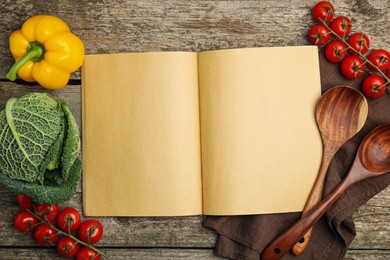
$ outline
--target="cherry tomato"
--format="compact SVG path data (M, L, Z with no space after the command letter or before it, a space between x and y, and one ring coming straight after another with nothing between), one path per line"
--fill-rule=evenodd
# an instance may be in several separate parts
M386 75L389 79L390 77L390 69L386 72Z
M331 22L330 27L336 34L343 38L344 38L350 34L352 25L351 26L351 22L349 18L345 16L340 16L338 17L337 17Z
M54 245L58 237L57 232L57 231L48 225L46 224L40 224L34 231L34 239L38 244L49 246Z
M75 240L67 236L63 236L57 243L57 244L56 248L59 255L66 258L71 258L76 255L79 249L79 246Z
M35 211L38 216L43 220L47 219L47 221L51 222L55 220L57 216L59 211L59 207L58 204L50 205L46 204L42 204L36 203L35 207Z
M38 224L38 219L33 215L26 210L21 210L23 211L20 211L15 215L14 222L16 229L22 232L29 232L34 230Z
M324 21L327 22L331 21L333 17L334 12L334 8L332 4L329 2L325 1L321 1L314 6L312 10L312 15L314 19L318 22Z
M325 26L320 24L315 24L309 31L308 38L311 43L316 45L320 45L324 44L329 41L330 37L330 32Z
M32 198L26 195L22 194L17 194L16 199L17 203L20 207L28 209L32 209L33 207L33 205Z
M97 252L90 248L86 247L82 247L78 252L76 256L76 260L92 260L90 259L96 260L100 260L101 258L101 257Z
M356 79L360 77L363 73L365 69L364 61L359 57L357 56L349 56L342 61L341 66L341 72L343 76L349 79Z
M84 242L89 244L93 244L99 241L101 238L103 234L103 227L100 222L96 220L90 219L82 223L79 229L79 238Z
M363 93L366 97L374 99L374 98L378 98L384 94L386 89L385 80L385 79L377 75L371 75L366 77L363 81L362 86L362 91Z
M57 224L60 229L66 232L71 232L77 230L77 229L80 225L80 215L76 209L72 208L66 208L62 210L58 213L57 220Z
M369 61L371 62L378 67L380 71L384 71L388 69L390 66L390 53L385 50L381 49L377 49L372 51L371 51L368 56ZM379 71L377 69L370 64L368 64L368 66L371 70L375 71Z
M351 45L352 49L349 49L348 52L353 55L357 55L358 53L365 54L369 48L370 46L370 41L367 35L361 33L357 33L350 36L350 37L347 42L348 42L349 45Z
M347 55L347 51L346 46L343 42L338 40L335 40L331 42L325 47L325 55L328 61L335 63L341 62L346 56Z

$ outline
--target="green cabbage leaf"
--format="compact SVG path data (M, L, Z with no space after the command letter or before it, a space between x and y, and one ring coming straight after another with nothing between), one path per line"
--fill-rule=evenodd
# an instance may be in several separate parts
M52 204L68 200L74 193L81 176L82 164L78 156L80 149L80 136L76 122L65 101L54 99L45 93L29 93L20 98L12 98L8 100L4 109L0 111L0 182L13 191L30 196L38 203Z

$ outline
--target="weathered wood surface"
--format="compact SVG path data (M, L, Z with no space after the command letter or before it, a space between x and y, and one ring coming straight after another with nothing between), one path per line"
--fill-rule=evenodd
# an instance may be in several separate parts
M202 216L194 216L192 217L173 217L141 218L137 217L131 218L99 218L106 228L104 238L99 244L105 247L159 247L208 248L213 247L215 240L214 234L211 230L203 228L201 224ZM361 207L354 217L357 231L357 236L351 245L350 249L389 249L389 214L390 206L388 205L390 188L371 199L368 203ZM0 221L0 246L34 246L35 244L29 236L22 233L16 232L11 221L14 215L18 210L13 194L3 189L0 195L0 210L1 214ZM63 206L71 206L81 211L81 194L77 193L71 201L63 204Z
M109 248L104 250L113 259L129 259L150 260L161 259L166 260L170 259L174 260L183 259L216 260L221 259L213 255L213 249L133 249L122 249L124 248L114 249ZM21 249L17 248L0 248L0 259L9 260L30 260L53 259L58 259L54 250L50 248L27 249L25 248ZM359 251L348 251L344 260L388 260L388 255L386 252L375 250L363 250Z
M86 1L0 0L0 107L3 107L8 98L20 96L27 91L46 91L38 87L21 82L13 83L6 81L5 76L13 61L8 48L8 37L11 32L19 28L25 19L33 15L45 13L62 17L70 26L75 34L79 35L84 41L87 53L109 53L139 51L199 51L230 48L296 45L307 45L306 33L313 22L310 16L310 8L318 1L314 0L254 1L182 1L178 0L164 1L118 1L112 0ZM215 233L201 226L202 216L177 218L100 218L105 227L105 235L99 245L110 254L112 259L216 259L211 252L215 242ZM359 209L354 216L357 234L347 253L346 259L390 259L390 188L387 188ZM367 33L370 37L372 46L376 48L388 48L390 44L390 0L339 0L334 2L337 14L352 17L353 31ZM36 245L28 235L13 231L12 218L17 210L13 194L0 185L0 259L59 259L52 249L40 248L36 250ZM50 91L55 97L67 99L79 125L81 125L80 74L75 72L71 86L59 91ZM81 209L81 186L73 199L65 204Z
M293 45L307 45L306 33L313 22L310 16L310 9L318 0L291 0L277 1L271 0L253 1L200 1L196 0L186 1L177 0L165 1L141 1L111 0L83 1L73 0L67 1L1 0L0 5L1 14L0 19L0 54L2 58L0 77L3 78L12 61L8 48L8 37L11 32L19 28L25 19L33 15L45 13L56 15L64 19L76 34L80 36L84 41L87 53L108 53L138 51L202 51L206 50L245 47L278 46ZM353 30L369 33L371 37L372 46L385 47L389 45L388 33L390 28L389 22L389 2L385 0L340 0L334 2L338 15L346 15L353 18Z

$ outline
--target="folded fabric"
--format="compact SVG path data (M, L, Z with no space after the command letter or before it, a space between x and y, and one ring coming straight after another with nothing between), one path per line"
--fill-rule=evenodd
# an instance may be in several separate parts
M357 209L375 195L387 187L390 183L390 173L366 180L353 186L344 193L340 198L325 214L316 224L308 248L299 256L295 256L290 252L281 259L343 259L347 249L355 236L356 232L352 216ZM207 216L204 221L204 225L215 230L218 234L215 250L216 255L233 259L259 259L260 254L266 246L300 218L301 213L287 213L283 214L250 215L246 216ZM329 167L324 188L324 195L329 194L346 175L354 159L360 143L367 133L377 126L381 124L390 122L390 96L387 92L383 97L373 100L368 100L369 110L368 117L363 129L337 152ZM363 77L357 80L347 80L340 74L339 66L328 62L325 58L321 49L320 54L320 64L322 93L335 86L350 86L359 90Z

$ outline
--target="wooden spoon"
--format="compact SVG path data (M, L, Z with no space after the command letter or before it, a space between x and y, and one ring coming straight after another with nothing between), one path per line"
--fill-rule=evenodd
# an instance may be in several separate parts
M316 107L316 120L321 134L323 145L323 152L322 161L315 184L314 184L303 211L302 216L321 201L325 177L331 160L342 145L360 131L366 120L368 112L368 107L366 99L360 92L349 87L334 87L323 94ZM292 251L296 255L301 254L308 245L313 229L310 229L294 247Z
M384 174L390 171L390 123L388 123L378 127L373 130L365 137L360 145L357 155L347 175L341 183L328 195L318 204L313 208L302 218L292 226L284 233L267 246L261 255L261 260L267 260L278 259L290 250L290 249L320 218L343 193L348 188L352 185L366 179Z

